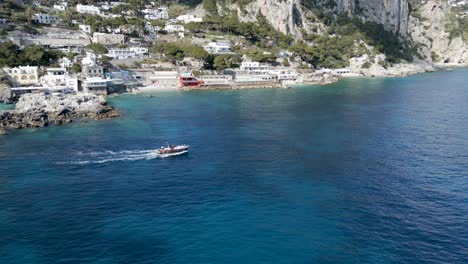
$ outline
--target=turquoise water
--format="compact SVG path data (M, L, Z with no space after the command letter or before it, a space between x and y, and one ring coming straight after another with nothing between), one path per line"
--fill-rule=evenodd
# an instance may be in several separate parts
M412 263L468 263L468 257L468 109L468 69L461 69L394 79L348 79L331 86L287 89L156 93L156 98L146 98L142 95L113 98L111 102L123 111L123 117L113 120L39 129L16 131L0 140L0 263ZM188 155L161 159L152 152L167 139L172 143L184 143L193 146Z
M8 104L6 104L0 103L0 110L6 110L13 109L14 107L14 105Z

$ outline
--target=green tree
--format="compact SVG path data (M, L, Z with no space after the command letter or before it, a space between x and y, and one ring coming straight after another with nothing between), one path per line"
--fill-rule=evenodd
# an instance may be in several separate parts
M100 59L101 62L105 64L110 62L112 59L111 57L103 55Z
M106 54L108 53L108 49L103 45L99 43L91 43L93 44L89 44L86 48L91 50L97 54Z
M81 65L77 64L73 64L70 68L70 72L73 73L81 73L82 69Z
M20 65L20 62L18 58L19 52L19 47L12 42L8 41L1 44L0 45L0 67L8 66L13 67Z
M218 70L225 70L225 69L237 67L241 60L238 56L234 55L226 54L221 54L223 55L219 55L214 58L213 67Z
M203 5L204 9L213 14L216 14L218 10L216 0L203 0Z

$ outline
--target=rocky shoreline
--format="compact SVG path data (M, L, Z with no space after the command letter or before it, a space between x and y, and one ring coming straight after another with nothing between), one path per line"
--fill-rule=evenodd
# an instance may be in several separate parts
M0 134L6 134L9 129L36 128L52 125L60 125L75 121L100 120L114 118L120 115L113 106L108 105L104 97L92 94L66 94L54 95L38 93L36 94L25 94L20 97L14 110L10 110L0 111Z

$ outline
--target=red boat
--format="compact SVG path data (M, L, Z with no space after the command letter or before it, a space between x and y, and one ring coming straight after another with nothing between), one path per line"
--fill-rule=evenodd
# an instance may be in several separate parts
M181 88L190 87L197 87L202 83L198 79L192 76L181 76L180 79L180 86Z

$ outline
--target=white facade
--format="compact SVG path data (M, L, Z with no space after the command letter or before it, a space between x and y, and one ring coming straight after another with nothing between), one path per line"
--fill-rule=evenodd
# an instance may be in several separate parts
M63 3L53 5L53 9L61 11L63 11L67 10L68 6L68 3L66 2L61 2Z
M166 25L164 29L166 31L170 33L179 32L184 32L185 30L184 26L180 25Z
M114 2L110 2L110 4L111 8L119 6L125 3L118 1L112 1Z
M139 55L141 55L139 56L144 55L148 53L148 49L144 47L130 47L129 49L135 52L135 54Z
M106 55L114 59L119 59L117 60L126 59L140 57L148 53L148 49L143 47L132 47L128 48L122 48L124 49L115 48L109 49L109 53Z
M164 19L168 19L169 17L168 8L166 7L160 7L156 9L148 8L142 10L142 13L145 14L145 19L152 20Z
M203 75L205 76L201 76L197 79L200 79L203 83L205 85L227 85L231 83L232 81L232 76L230 75Z
M78 92L78 78L70 78L66 69L64 68L48 68L46 75L42 77L40 83L48 88L53 91L57 91L72 90Z
M269 72L269 66L267 65L262 64L258 62L242 62L240 69L242 71L248 72L254 74L268 74Z
M92 29L90 25L88 25L80 24L79 26L79 30L86 33L90 34L92 33Z
M100 15L101 13L99 7L91 5L87 5L77 4L76 9L78 13L85 14Z
M231 47L229 43L219 42L211 42L204 46L204 49L211 54L216 54L231 53Z
M241 83L250 82L268 82L275 81L275 77L268 74L236 74L235 78L235 82Z
M84 80L82 84L84 92L91 93L106 95L107 93L107 85L108 81L105 79L98 77L91 77L93 78L88 78Z
M157 88L170 88L174 89L179 88L180 85L179 76L178 72L174 71L155 71L153 76L149 76L149 79L152 85L152 87Z
M33 17L33 21L34 21L41 24L51 24L55 23L59 21L59 18L56 16L51 15L47 14L35 14Z
M106 45L113 45L124 44L125 42L125 35L121 34L116 34L98 33L94 33L92 39L93 43L98 43Z
M276 76L277 80L282 81L288 80L292 80L293 81L298 79L299 78L299 74L296 71L292 70L272 70L268 72L270 73L269 74L273 76Z
M198 23L203 21L203 18L199 17L196 17L195 15L181 15L176 18L177 20L182 22L186 24L189 23L193 22Z
M39 80L38 77L38 67L36 66L18 66L20 67L11 68L7 67L3 68L3 72L10 77L10 78L13 82L18 84L21 85L30 85L37 84Z
M72 66L73 64L73 62L67 57L63 57L63 58L59 60L59 63L62 68L68 68Z

